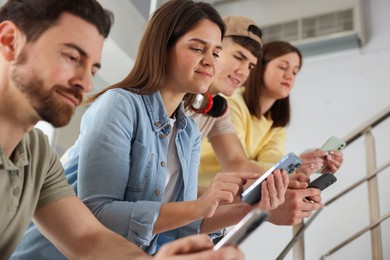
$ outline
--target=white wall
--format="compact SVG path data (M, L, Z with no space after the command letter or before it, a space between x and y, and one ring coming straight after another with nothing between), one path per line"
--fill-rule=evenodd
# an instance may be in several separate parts
M258 26L262 26L295 20L302 17L308 17L330 12L351 8L355 0L319 0L315 1L301 0L287 1L289 0L247 0L245 1L229 1L218 3L215 5L222 16L235 15L242 15L250 17L257 22Z
M293 113L292 122L288 129L287 151L301 152L310 147L319 147L329 136L334 135L342 138L361 125L369 118L375 115L390 105L390 37L389 18L390 0L369 0L369 12L371 19L370 25L371 34L368 44L359 50L354 50L309 58L305 59L303 68L298 77L292 96L292 105ZM306 243L305 247L306 259L317 259L335 246L365 226L369 223L367 192L366 184L347 196L345 200L333 204L326 208L307 231L305 238ZM243 246L248 259L275 259L289 241L292 231L286 227L277 227L268 223L262 227ZM323 201L327 200L365 175L366 167L363 144L363 140L359 140L345 150L345 163L337 175L339 181L323 193ZM371 259L370 235L366 234L332 256L328 259ZM390 121L373 130L377 136L376 149L378 157L377 163L378 167L390 159L390 140L389 135ZM390 190L384 186L390 182L390 169L379 175L381 202L381 215L390 211ZM390 219L382 225L384 259L390 259L389 237L390 233ZM286 259L292 259L291 252Z

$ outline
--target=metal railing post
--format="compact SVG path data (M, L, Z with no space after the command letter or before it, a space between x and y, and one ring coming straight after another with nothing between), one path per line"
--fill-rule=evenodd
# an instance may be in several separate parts
M380 218L379 202L378 185L378 180L377 176L375 176L368 180L368 198L369 206L370 224L377 223ZM365 138L365 143L367 166L367 175L370 176L376 172L376 163L375 142L370 126L364 134ZM371 230L371 243L372 259L383 259L382 252L381 229L379 225Z
M293 259L296 260L303 260L305 259L304 244L304 234L302 234L298 239L294 245L293 250ZM293 226L293 236L296 236L299 231L303 228L304 224L302 221L301 223Z
M347 144L347 146L361 137L365 137L365 149L367 164L367 176L358 181L325 203L324 202L324 207L329 205L354 189L366 181L368 185L368 191L370 222L369 226L337 246L324 255L321 256L321 259L325 259L325 257L330 255L355 239L365 232L371 229L372 260L383 259L382 243L380 223L385 219L390 218L390 214L388 213L383 217L380 216L379 204L378 183L377 174L390 166L390 161L386 163L377 170L376 162L375 143L371 130L379 124L390 117L390 106L372 118L367 122L344 138ZM284 259L290 250L294 247L293 259L299 260L304 259L304 241L303 237L306 230L320 213L323 208L318 210L304 223L294 226L293 231L293 236L289 243L285 247L276 259L280 260Z

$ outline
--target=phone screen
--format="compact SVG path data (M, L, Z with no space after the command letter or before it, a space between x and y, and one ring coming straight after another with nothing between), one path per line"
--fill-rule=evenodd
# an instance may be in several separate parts
M293 153L290 153L285 156L265 173L261 176L250 186L242 193L241 197L242 201L252 205L257 202L261 200L261 183L271 174L277 169L285 170L289 175L296 170L296 168L300 167L302 163L301 159Z
M320 149L321 150L325 151L340 150L344 149L346 146L346 142L336 137L333 136L329 138ZM327 169L327 165L324 165L324 166L316 171L319 173L324 173Z
M269 214L260 210L260 209L256 208L251 211L238 223L234 227L230 232L214 246L213 250L217 250L224 246L230 245L234 245L236 246L240 244L255 230L267 219Z

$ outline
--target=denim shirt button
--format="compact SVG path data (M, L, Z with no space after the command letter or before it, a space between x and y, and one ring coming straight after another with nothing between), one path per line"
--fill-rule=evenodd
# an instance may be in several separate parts
M161 138L166 139L167 137L167 135L165 134L161 134Z
M154 192L156 196L160 196L160 190L158 189L157 188Z
M160 127L161 126L161 122L157 121L159 122L155 122L154 124L156 127Z
M165 165L167 164L163 161L161 161L160 165L163 167L167 166Z

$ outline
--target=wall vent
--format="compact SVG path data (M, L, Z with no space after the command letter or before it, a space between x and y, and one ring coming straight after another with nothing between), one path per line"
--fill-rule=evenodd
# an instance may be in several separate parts
M361 5L356 5L355 7L330 13L321 14L316 16L307 17L303 17L299 19L261 27L263 32L263 37L265 42L280 40L288 41L299 48L302 52L304 56L311 56L336 51L354 48L358 48L366 43L365 34L363 28L363 21L359 6Z

